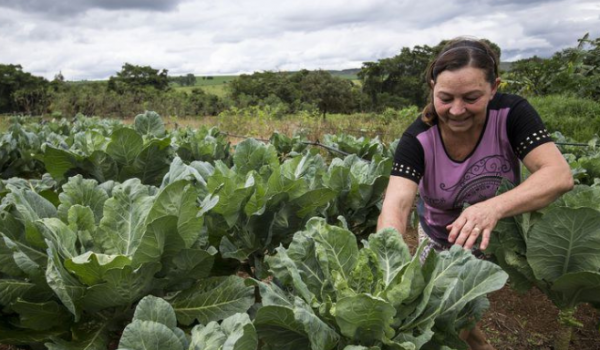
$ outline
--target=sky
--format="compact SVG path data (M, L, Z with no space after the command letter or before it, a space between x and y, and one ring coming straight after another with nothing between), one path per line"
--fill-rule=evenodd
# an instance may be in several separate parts
M258 71L293 71L301 69L316 69L337 70L362 67L362 63L396 56L404 46L411 48L417 45L437 45L441 40L464 36L490 39L502 48L502 61L512 61L533 56L548 57L561 49L577 46L577 40L587 33L593 38L600 37L600 0L541 1L531 0L282 0L0 0L0 64L20 64L24 71L51 79L60 71L67 80L91 80L106 79L120 70L124 63L167 69L170 76L192 73L199 76L250 73Z

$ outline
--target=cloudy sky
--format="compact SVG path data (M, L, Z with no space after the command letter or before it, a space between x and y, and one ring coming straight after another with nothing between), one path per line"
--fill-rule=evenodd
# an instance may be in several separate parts
M193 73L197 75L217 75L247 73L266 70L331 69L360 68L363 62L395 56L404 47L419 45L435 45L442 40L464 35L490 39L501 47L503 62L536 55L546 57L564 48L576 46L578 38L589 32L592 38L600 37L600 0L569 0L555 1L521 0L230 0L0 0L0 64L21 64L25 71L51 79L61 70L67 80L105 79L119 71L125 62L168 70L170 75Z

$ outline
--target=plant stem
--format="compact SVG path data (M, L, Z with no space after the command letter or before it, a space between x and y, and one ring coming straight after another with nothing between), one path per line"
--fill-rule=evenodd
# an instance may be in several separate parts
M560 328L555 338L554 349L557 350L568 350L572 337L573 327L581 327L582 325L574 316L577 307L572 307L574 308L561 309L559 313L559 322Z

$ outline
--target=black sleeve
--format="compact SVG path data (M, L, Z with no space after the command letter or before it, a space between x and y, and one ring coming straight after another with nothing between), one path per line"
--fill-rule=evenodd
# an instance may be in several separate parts
M507 133L512 147L519 159L523 160L528 153L536 147L542 144L553 141L536 110L531 106L527 100L522 99L512 107L507 119Z
M424 152L422 146L415 136L406 131L401 138L396 149L392 169L391 175L406 178L412 180L418 184L423 175L424 169Z

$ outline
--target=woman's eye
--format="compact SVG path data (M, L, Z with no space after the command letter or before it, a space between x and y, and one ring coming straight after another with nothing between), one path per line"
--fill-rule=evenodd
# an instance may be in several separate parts
M479 99L476 97L472 98L464 98L464 100L468 103L472 103L477 101Z

